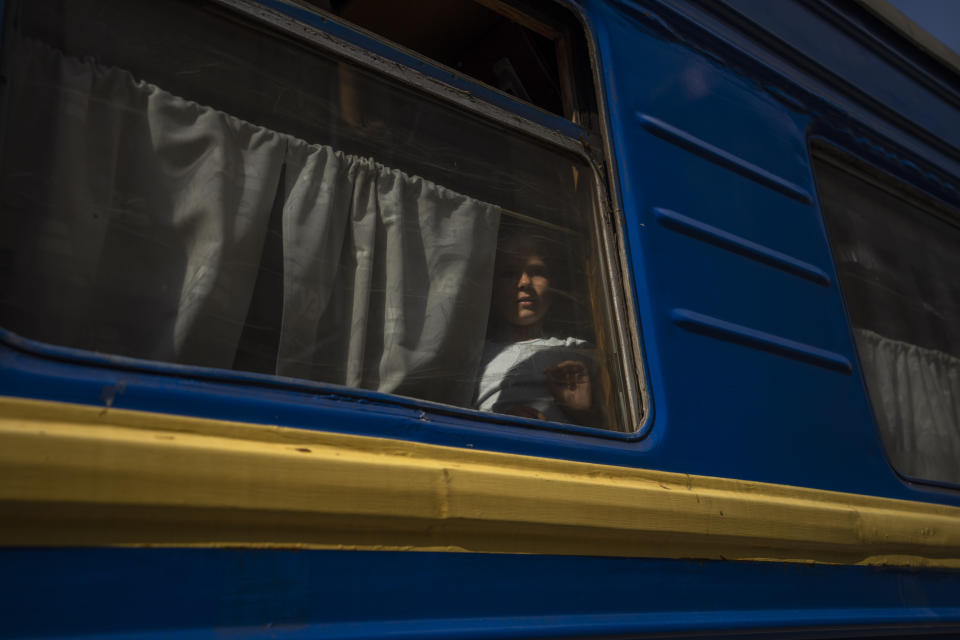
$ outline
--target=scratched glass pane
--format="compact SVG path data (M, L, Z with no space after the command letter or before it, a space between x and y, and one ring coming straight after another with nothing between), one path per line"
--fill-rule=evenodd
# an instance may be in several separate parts
M839 161L832 156L816 164L820 198L843 291L853 328L860 362L881 436L894 466L903 474L915 478L960 484L960 351L960 219L955 212L933 203L880 173L857 167L853 161Z
M0 324L31 339L99 352L195 366L242 370L373 390L501 414L622 429L621 373L615 357L594 228L598 214L592 170L578 158L391 80L202 3L69 0L57 3L22 3L20 20L7 25L4 73L8 80L0 180L0 288Z

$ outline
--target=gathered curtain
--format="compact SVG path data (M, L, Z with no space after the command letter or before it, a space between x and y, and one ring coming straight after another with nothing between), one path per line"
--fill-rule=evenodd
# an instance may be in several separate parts
M9 123L2 161L3 250L11 255L0 306L4 326L27 336L58 344L163 361L231 369L252 301L272 214L281 216L282 305L275 373L465 405L471 401L486 328L499 209L411 174L258 126L135 80L129 72L66 56L42 43L24 40L17 44L7 107Z
M938 351L887 338L869 330L856 329L858 351L877 420L887 449L896 468L908 476L960 484L960 371L960 358Z

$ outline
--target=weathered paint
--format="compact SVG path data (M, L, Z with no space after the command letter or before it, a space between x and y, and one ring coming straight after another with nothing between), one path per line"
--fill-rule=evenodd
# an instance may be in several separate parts
M894 632L915 640L926 631L960 631L960 608L950 588L958 572L824 565L463 553L248 549L72 549L0 549L0 563L8 579L0 582L0 634L16 637L178 639L268 638L290 640L392 638L615 638L660 637L705 639L711 631L724 638L890 637Z
M960 567L960 508L760 483L512 455L365 437L2 397L0 407L0 511L7 524L0 533L2 545L86 546L109 545L329 548L491 552L603 556L696 558L952 568Z

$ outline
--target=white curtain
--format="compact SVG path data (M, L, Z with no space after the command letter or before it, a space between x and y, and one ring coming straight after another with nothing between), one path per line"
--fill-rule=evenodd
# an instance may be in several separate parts
M898 470L913 477L960 483L960 358L938 351L887 338L868 330L858 329L855 333L860 357L872 402L885 444Z
M423 397L458 398L456 404L468 404L472 398L485 330L496 241L497 212L494 208L419 178L386 168L369 160L346 156L327 148L296 142L288 146L283 225L284 265L284 309L278 368L279 374L338 382L342 384Z
M119 70L68 57L36 42L21 42L17 49L7 110L9 123L2 168L3 215L1 248L13 256L2 302L3 324L27 336L59 344L164 361L228 368L232 367L254 289L272 210L281 210L283 258L282 326L276 373L466 405L470 401L486 327L499 209L415 176L260 127L175 96Z

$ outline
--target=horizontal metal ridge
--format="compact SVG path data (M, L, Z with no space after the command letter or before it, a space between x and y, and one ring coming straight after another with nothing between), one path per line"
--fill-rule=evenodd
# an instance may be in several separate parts
M672 310L670 315L674 323L681 328L719 339L740 344L832 370L847 373L852 373L852 363L841 354L733 323L686 309L677 308Z
M636 116L644 128L663 139L700 156L714 163L804 204L812 204L812 197L807 190L756 165L654 117L638 112Z
M227 548L348 549L634 557L657 557L946 568L960 568L960 507L742 480L562 460L310 430L25 399L0 398L0 547L72 547L115 546Z
M739 254L762 263L828 287L832 281L825 272L813 265L768 247L673 211L662 208L654 208L653 213L660 224L667 228Z

